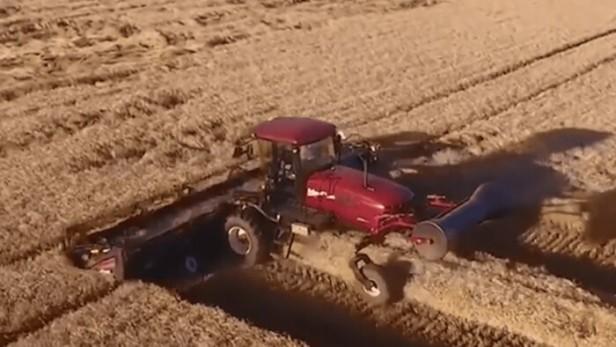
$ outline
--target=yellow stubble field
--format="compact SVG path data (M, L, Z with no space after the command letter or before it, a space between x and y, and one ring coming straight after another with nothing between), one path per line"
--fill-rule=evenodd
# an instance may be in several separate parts
M616 100L616 8L611 1L525 0L507 3L482 0L398 0L92 1L1 1L0 7L0 343L20 345L268 345L312 345L609 346L615 341L616 235L608 225L616 174ZM343 131L370 136L400 136L417 131L462 146L453 152L427 155L424 175L402 178L410 183L442 190L469 189L481 181L506 176L528 200L545 202L543 209L506 219L497 227L478 231L475 257L448 255L444 263L427 265L424 276L404 287L410 298L384 310L365 306L345 280L350 275L344 265L353 240L343 237L324 238L325 252L297 262L280 262L263 267L253 278L246 274L212 285L187 301L153 285L141 283L114 284L102 275L75 270L60 256L59 245L65 229L101 220L124 219L140 209L162 203L157 197L172 199L179 186L219 182L229 167L233 142L258 121L281 115L305 115L335 122ZM392 251L386 247L371 250L377 259ZM560 208L547 204L565 200Z

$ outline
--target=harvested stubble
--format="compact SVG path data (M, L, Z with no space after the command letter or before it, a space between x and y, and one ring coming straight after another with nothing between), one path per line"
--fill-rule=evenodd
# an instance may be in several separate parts
M522 124L530 119L544 119L526 111L519 112L520 107L533 107L535 99L560 88L564 84L572 84L590 74L595 76L606 71L605 65L616 59L616 45L613 39L616 33L598 37L580 45L566 49L553 51L549 56L534 60L522 66L511 67L511 71L490 80L454 90L447 96L409 109L402 109L388 117L378 120L378 128L371 123L361 125L354 130L366 136L381 135L398 132L403 124L405 128L425 131L434 135L444 135L452 133L456 134L465 129L473 129L475 124L485 124L489 128L496 118L502 119L507 118L511 122L518 122ZM523 133L527 134L534 128L528 127ZM525 136L517 132L516 138L521 139ZM456 139L453 135L442 139ZM473 141L468 146L477 145ZM575 123L575 117L569 121ZM475 154L481 153L475 150Z
M530 136L534 133L572 127L606 134L593 142L584 137L554 138L551 143L545 143L541 154L558 170L581 189L592 191L599 191L612 188L616 171L610 164L616 160L615 147L616 149L616 101L614 103L616 75L616 44L612 39L609 45L596 47L612 57L607 61L588 61L587 64L595 67L591 71L577 78L545 92L533 99L533 103L521 103L488 120L481 119L468 124L463 128L449 134L446 139L470 141L475 153L484 155L505 148ZM575 143L579 143L578 147L565 152L551 153L551 147L574 147Z
M365 251L376 263L384 264L407 261L415 274L403 287L406 299L416 300L448 315L499 329L504 329L541 343L556 346L610 346L616 337L616 310L603 302L599 298L584 291L571 282L522 265L510 268L505 261L486 256L483 261L468 261L450 254L441 262L424 262L412 257L404 257L405 241L393 236L389 248L372 246ZM309 248L297 248L303 263L351 282L355 278L347 264L354 252L354 244L359 241L359 235L347 234L340 236L323 234L319 251ZM398 258L391 258L392 249L402 250Z
M497 2L462 0L442 3L434 7L385 14L364 12L389 8L390 2L327 2L314 0L288 7L298 9L288 17L287 1L233 5L188 0L144 5L131 0L112 7L89 1L41 6L38 0L1 8L0 27L9 29L2 36L0 97L0 161L0 263L7 263L56 245L65 227L115 212L127 216L154 196L211 176L219 179L241 125L277 115L299 114L322 117L338 122L345 131L356 130L368 135L396 130L420 130L440 135L472 125L519 122L512 130L544 118L594 127L604 125L593 113L579 124L569 112L568 119L551 117L549 110L535 115L533 103L555 90L613 58L614 6L611 0L594 1L593 6L574 0ZM572 341L602 346L613 330L613 312L595 298L563 281L528 270L506 271L501 261L470 262L455 258L444 265L428 266L428 277L414 284L420 299L433 308L415 311L401 307L399 320L438 342L459 343L453 335L465 329L468 344L529 344L521 335L563 346ZM204 332L201 326L173 325L188 310L188 318L211 317L209 309L185 306L150 286L125 286L107 298L64 316L20 343L26 345L66 343L135 344L142 338L155 344L223 342L228 335ZM112 287L98 277L70 271L46 253L32 261L1 268L6 277L6 306L22 311L3 320L7 334L32 329L45 322L32 323L40 313L47 320ZM565 164L575 177L608 180L610 175L575 164ZM43 298L50 306L25 307L32 285L42 278L51 281L49 287L36 287L36 298ZM487 130L488 142L503 145L511 142ZM111 9L127 14L121 22L102 15ZM121 319L115 319L112 311L135 299L135 305L119 312ZM546 12L568 25L558 26L546 19ZM481 330L488 316L496 328ZM287 344L279 337L266 337L273 344ZM613 259L607 250L599 255L602 261ZM170 6L177 6L173 20L168 20ZM438 322L436 329L426 328L426 320ZM235 43L211 50L212 43ZM570 238L554 238L561 248ZM30 54L41 49L49 53L41 57ZM300 288L309 292L313 278ZM119 336L112 333L114 328L126 328ZM92 328L92 322L102 322L102 329ZM174 316L165 316L162 310L174 311ZM517 304L503 305L503 297ZM613 110L601 102L601 111ZM407 311L416 313L418 320L409 317ZM496 298L496 289L506 294ZM435 308L451 314L439 315ZM498 128L510 136L510 129Z
M10 266L0 267L0 321L0 342L4 343L32 330L40 328L49 321L70 310L78 308L87 302L95 300L109 293L116 286L108 278L97 273L77 270L69 264L63 256L54 251L49 251L31 260L25 260Z
M230 316L218 309L200 305L193 305L180 300L169 292L157 286L136 282L123 284L110 295L97 302L89 304L56 320L44 328L16 342L11 346L73 346L77 345L122 346L168 346L172 345L191 346L307 346L300 342L284 336L257 328Z
M490 346L542 346L526 338L504 329L498 329L449 315L415 301L400 302L384 308L374 307L368 304L341 279L325 272L291 261L278 261L250 270L233 270L219 273L209 281L181 294L190 301L218 306L235 316L249 320L269 330L284 331L312 345L368 347L378 345L397 347L409 346L420 347L451 345Z
M265 6L259 0L232 4L215 1L175 1L171 3L164 1L144 4L133 0L107 7L94 1L85 1L76 6L58 4L51 7L33 3L20 5L19 11L5 20L0 19L0 41L5 49L0 65L4 69L0 74L0 100L12 100L29 95L69 86L89 86L128 80L135 81L140 73L147 73L153 62L160 67L168 69L186 68L178 62L177 57L187 58L184 62L191 66L191 54L220 45L226 45L249 38L253 40L272 32L284 30L310 30L323 25L329 20L362 14L397 10L404 11L423 4L419 0L413 6L399 7L395 1L343 1L333 2L314 0L295 7L284 7L284 12L279 11L280 4ZM121 18L113 17L114 12L123 14ZM170 11L174 19L169 21ZM42 56L37 55L41 51L46 53Z

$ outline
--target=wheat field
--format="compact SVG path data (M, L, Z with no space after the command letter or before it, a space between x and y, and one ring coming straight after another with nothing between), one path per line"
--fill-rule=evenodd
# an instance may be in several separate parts
M22 346L144 345L223 346L616 346L616 231L610 222L616 188L616 8L612 0L519 0L514 2L479 0L20 0L0 0L0 341L1 345ZM385 309L364 304L350 283L352 275L346 265L357 235L323 236L319 253L307 252L303 259L279 261L248 271L239 271L200 285L184 297L157 285L139 282L118 284L101 274L76 269L63 258L59 246L66 230L110 224L177 199L181 187L219 183L234 162L230 160L233 144L252 125L273 116L304 115L334 122L343 132L405 141L414 136L430 136L445 149L421 152L405 147L392 150L401 167L413 167L415 172L398 178L413 189L463 197L481 182L502 177L532 208L479 228L469 244L473 254L449 254L442 262L422 264L422 274L404 285L404 299ZM395 237L388 245L370 248L368 253L383 263L397 250Z

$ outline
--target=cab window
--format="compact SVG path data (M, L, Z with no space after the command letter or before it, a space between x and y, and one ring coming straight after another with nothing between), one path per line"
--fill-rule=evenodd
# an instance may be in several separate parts
M300 147L300 158L302 167L309 168L314 168L328 166L334 163L336 156L335 152L334 141L332 137L329 137L322 140L306 145Z

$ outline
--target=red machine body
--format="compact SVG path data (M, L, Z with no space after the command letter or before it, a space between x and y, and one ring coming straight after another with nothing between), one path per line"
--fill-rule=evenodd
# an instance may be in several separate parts
M366 179L366 186L364 186L364 173L356 169L340 165L336 165L330 169L314 173L308 178L305 202L308 206L333 213L340 222L374 233L382 232L383 227L382 223L385 216L392 216L405 212L404 208L408 206L414 197L413 192L408 188L393 181L368 173ZM404 218L396 218L401 222L408 224L414 223L414 218L408 215Z
M306 176L304 180L294 182L298 191L306 192L301 196L295 197L301 205L333 215L337 222L367 232L375 237L392 231L410 231L419 220L413 209L413 201L416 197L411 189L388 178L379 176L368 172L368 158L377 150L366 144L349 155L358 164L357 158L363 158L363 169L350 165L341 158L344 145L338 135L336 126L328 122L306 117L279 117L261 123L254 128L253 135L255 139L265 142L276 154L267 165L273 164L276 169L280 166L279 162L287 160L287 165L294 174ZM452 209L456 205L438 197L428 197L422 207L434 208L440 213ZM304 161L311 161L304 158L311 150L316 150L315 159L320 163L315 167L310 168ZM423 239L411 237L415 243L422 243ZM272 189L272 194L276 194L277 189Z
M369 173L366 166L363 170L346 165L342 165L340 159L341 143L336 144L337 129L333 124L315 119L303 117L280 117L259 124L253 131L255 139L269 142L273 146L294 148L293 154L289 153L287 157L297 157L293 167L294 173L307 174L306 181L299 184L306 184L297 191L305 191L305 196L296 197L303 205L325 213L331 213L339 223L376 235L398 227L407 229L415 224L415 216L408 210L415 195L410 189L392 180ZM311 147L317 148L317 158L325 163L316 169L306 170L303 160L303 153L309 151ZM364 153L354 153L358 155L365 155L367 148L363 148Z

